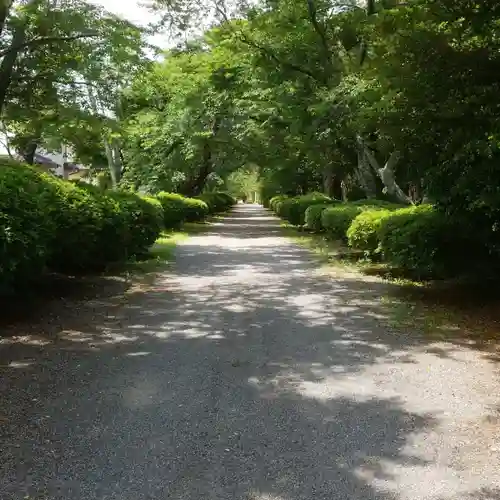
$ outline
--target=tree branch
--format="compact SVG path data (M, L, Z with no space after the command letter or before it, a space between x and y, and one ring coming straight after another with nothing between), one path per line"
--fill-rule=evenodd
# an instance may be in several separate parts
M320 39L324 54L325 59L328 63L328 66L331 67L331 53L327 38L326 33L324 29L318 21L317 16L317 11L316 6L314 0L307 0L308 9L309 17L314 28Z
M220 6L219 2L216 2L216 11L220 14L227 25L240 40L248 45L257 49L264 55L271 59L284 68L286 68L306 75L313 79L322 83L326 82L307 69L306 69L293 63L283 61L271 51L265 47L261 46L256 42L252 40L241 30L235 30L225 11L225 8Z
M376 158L360 136L357 137L360 154L363 154L379 177L384 185L385 191L392 195L397 197L399 201L412 205L414 204L410 197L406 195L396 181L395 176L394 169L398 162L401 156L398 150L393 151L382 169L376 159Z
M87 33L81 33L76 35L68 36L62 36L40 37L25 42L21 44L13 45L6 49L0 52L0 57L3 57L8 54L12 52L16 52L22 49L35 45L40 45L49 44L53 42L64 41L70 41L85 38L95 37L99 36L99 33L93 32Z

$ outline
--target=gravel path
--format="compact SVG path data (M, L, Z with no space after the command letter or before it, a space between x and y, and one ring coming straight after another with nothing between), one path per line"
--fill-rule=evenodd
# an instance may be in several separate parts
M500 393L498 365L467 345L434 340L414 332L390 329L380 299L380 284L321 276L307 252L281 237L278 222L257 206L241 206L211 233L194 236L179 247L174 271L160 276L154 287L135 290L125 298L103 298L81 304L71 318L52 325L62 340L42 346L43 332L32 328L26 338L3 340L0 388L0 499L161 500L322 500L491 500L500 498Z

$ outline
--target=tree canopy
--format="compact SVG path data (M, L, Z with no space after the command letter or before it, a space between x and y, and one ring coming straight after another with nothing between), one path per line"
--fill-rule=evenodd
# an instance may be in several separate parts
M352 0L282 0L228 3L219 1L201 6L187 0L153 1L150 6L163 16L164 25L185 39L153 60L145 39L145 31L82 0L22 0L6 3L0 15L0 88L1 120L14 148L29 161L36 146L52 147L64 141L72 147L81 161L98 169L108 168L115 185L152 193L167 190L195 196L212 185L223 185L239 169L257 168L263 192L298 194L316 190L340 198L376 197L412 204L428 199L448 212L474 217L478 214L494 221L500 200L498 159L499 151L498 97L500 60L500 7L495 0L476 2L468 0L373 0L363 3Z

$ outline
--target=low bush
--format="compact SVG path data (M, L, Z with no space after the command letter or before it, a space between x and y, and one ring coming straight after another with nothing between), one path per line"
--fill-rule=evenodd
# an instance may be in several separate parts
M420 206L401 209L393 212L382 220L381 226L379 231L381 252L385 261L403 271L407 276L417 279L439 279L452 277L466 273L470 256L468 250L475 247L474 237L467 232L462 231L459 222L450 218L430 205L420 205Z
M200 199L192 198L186 198L186 207L187 211L186 216L186 222L196 222L203 221L209 213L209 208L206 202Z
M21 284L25 284L38 277L44 270L46 261L50 255L56 227L55 221L47 215L50 207L58 206L58 187L49 181L49 175L30 167L15 165L2 165L0 167L0 293L10 292Z
M308 207L314 205L323 204L333 201L329 197L321 193L311 193L307 194L285 199L279 204L278 215L294 225L299 226L303 225L305 221L305 213Z
M277 200L274 204L275 210L274 210L277 215L281 217L283 204L284 204L291 198L287 196Z
M209 208L206 202L200 199L186 197L177 193L160 192L156 197L162 206L164 215L164 226L168 229L177 228L181 226L183 222L195 222L204 220L209 212Z
M111 260L117 260L121 257L124 245L124 235L125 225L123 221L112 227L114 234L109 234L109 242L108 244L105 222L107 214L101 201L104 196L100 191L82 187L53 178L51 182L57 186L59 196L58 205L47 214L56 224L54 236L57 244L53 245L47 264L51 269L62 272L80 272L86 269L97 269ZM115 231L121 229L121 233L116 235Z
M167 229L173 229L178 228L187 220L188 212L188 205L187 198L180 194L175 193L159 192L156 197L161 204L163 209L164 223L164 227Z
M57 222L56 237L57 241L47 265L52 269L61 272L72 272L81 273L86 271L103 269L110 263L145 254L160 234L163 224L163 211L160 203L154 199L127 192L115 191L104 191L94 186L83 183L73 184L54 179L53 182L59 183L63 209L51 215Z
M268 203L268 207L272 210L277 213L277 205L288 198L288 197L289 196L280 194L281 195L276 195L271 198L270 199Z
M125 223L128 228L128 235L126 243L127 252L128 256L145 254L151 245L156 241L162 230L165 217L163 207L159 200L149 197L127 192L106 192L110 197L118 203L124 215Z
M223 192L206 192L202 194L197 198L203 201L208 205L209 213L212 214L223 212L227 210L236 204L236 200L232 196L227 193Z
M338 204L323 211L321 223L330 238L346 241L348 240L347 232L351 224L358 215L366 211L373 211L385 209L388 210L396 210L402 206L381 200L367 199L351 202Z
M349 203L342 203L325 209L322 213L321 220L321 224L328 236L333 239L342 240L346 241L347 237L346 233L353 220L363 211L362 207L353 205Z
M366 199L361 199L354 201L348 203L353 206L372 207L376 207L392 209L401 208L405 208L405 205L398 205L389 201L371 198L364 198Z
M109 263L144 253L159 235L163 219L161 205L155 200L148 199L132 193L106 192L87 184L66 182L28 165L0 165L0 294L20 290L42 275L46 269L73 273L103 268Z
M382 222L384 218L391 214L391 210L376 208L378 209L367 210L363 211L356 216L348 228L346 233L348 244L353 248L364 251L367 256L374 257L380 250L380 240L379 233Z
M314 232L320 232L324 230L321 221L323 211L333 205L331 201L330 203L326 204L325 203L312 205L306 209L304 218L305 222L305 226L310 230Z

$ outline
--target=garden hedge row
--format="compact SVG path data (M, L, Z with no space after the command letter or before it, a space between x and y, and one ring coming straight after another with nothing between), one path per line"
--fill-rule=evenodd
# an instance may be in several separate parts
M163 207L164 215L164 228L171 229L179 228L185 222L192 222L203 221L207 215L223 212L232 207L237 202L232 196L224 192L210 192L204 193L196 198L186 197L177 193L159 192L156 197Z
M160 192L156 197L162 205L164 214L164 227L167 229L179 228L184 222L191 222L202 221L209 213L209 207L203 200L199 199L185 197L179 194L175 193Z
M232 206L236 204L236 200L232 196L225 192L206 192L197 197L199 199L206 203L210 214L214 214L224 212L231 208Z
M271 207L275 210L278 215L294 225L301 226L305 224L305 212L310 206L329 203L333 201L331 198L321 193L314 192L309 194L292 197L287 197L281 196L272 198L270 201Z
M398 269L409 277L417 279L443 279L458 276L470 270L470 256L474 255L476 261L488 262L488 257L474 232L463 230L463 222L449 217L431 205L423 205L412 207L402 207L383 200L359 200L354 202L342 203L331 200L321 203L315 201L321 198L316 193L310 195L291 198L280 195L270 199L269 207L281 217L289 221L294 220L297 225L302 224L302 220L293 213L296 207L309 203L304 214L305 227L316 233L324 233L327 238L346 241L350 247L363 251L367 258L381 260Z
M161 205L155 200L128 193L105 193L92 186L72 183L58 179L33 167L9 164L0 166L0 293L7 293L20 289L42 275L45 270L79 273L83 271L101 269L111 262L122 260L145 252L156 239L161 231L163 218Z

